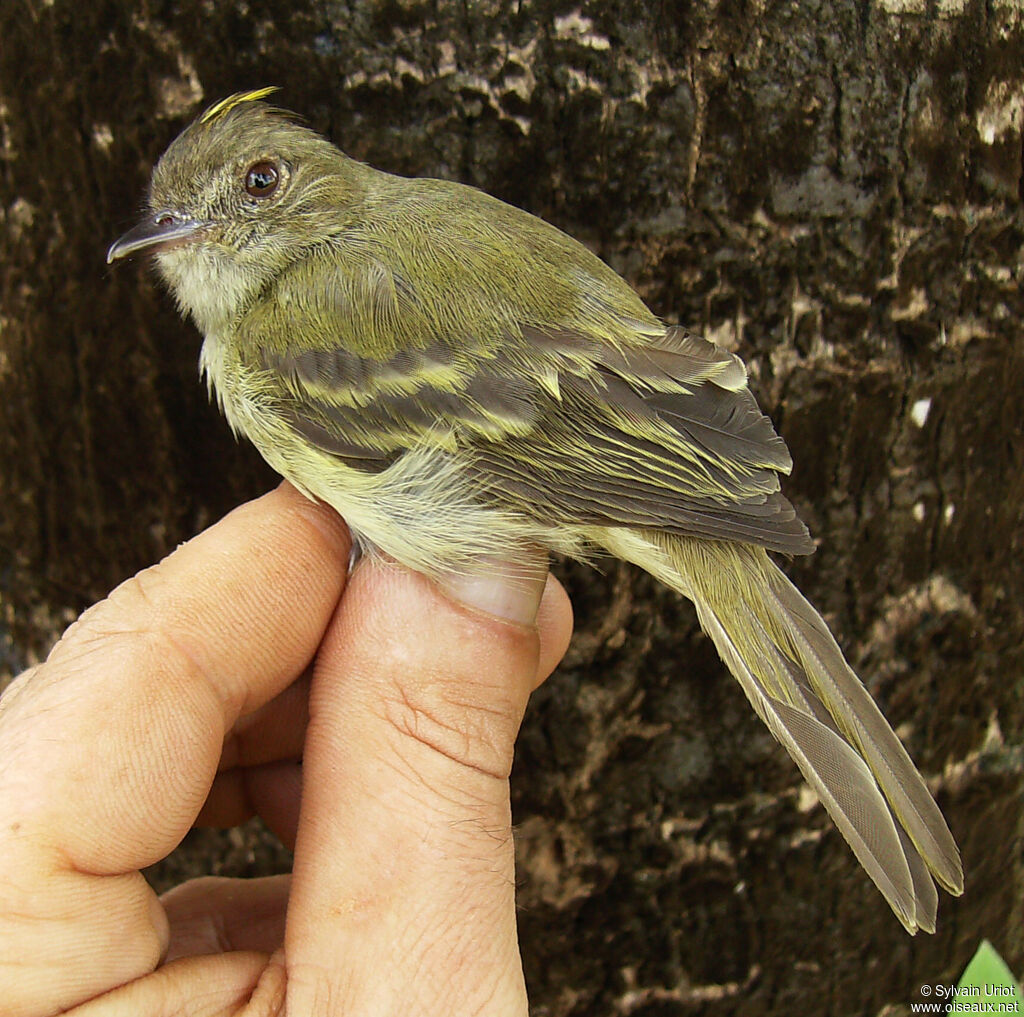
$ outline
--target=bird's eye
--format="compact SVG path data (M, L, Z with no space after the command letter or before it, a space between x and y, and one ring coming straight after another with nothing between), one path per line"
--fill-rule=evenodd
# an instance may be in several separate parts
M271 196L276 190L279 184L280 176L277 167L269 161L262 161L250 166L246 173L244 186L247 193L251 196L257 198L266 198Z

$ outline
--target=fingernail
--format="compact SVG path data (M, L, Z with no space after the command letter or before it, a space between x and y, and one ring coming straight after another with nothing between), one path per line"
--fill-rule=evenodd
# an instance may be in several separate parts
M534 625L544 590L548 571L546 555L539 555L529 560L514 562L486 559L481 559L473 572L445 574L437 579L437 584L449 598L468 607L520 625Z

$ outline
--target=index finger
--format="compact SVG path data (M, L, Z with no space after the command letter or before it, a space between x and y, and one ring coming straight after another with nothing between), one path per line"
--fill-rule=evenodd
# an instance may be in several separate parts
M21 965L35 957L41 968L67 977L70 992L93 992L142 973L153 951L154 901L135 871L167 854L188 830L214 779L224 737L238 717L272 698L299 675L313 656L344 586L350 538L338 516L286 485L238 510L117 590L73 624L42 667L7 690L0 712L0 948L16 939ZM43 992L64 1007L72 1002L47 974L28 995Z

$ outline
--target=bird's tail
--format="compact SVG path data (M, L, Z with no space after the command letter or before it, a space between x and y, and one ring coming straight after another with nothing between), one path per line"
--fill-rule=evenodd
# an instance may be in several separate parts
M614 553L633 561L695 602L700 623L743 688L754 709L794 759L860 861L908 931L934 931L937 902L936 880L953 895L962 893L963 877L959 853L945 820L903 746L847 662L819 614L758 546L683 538L657 533L608 529L600 541Z

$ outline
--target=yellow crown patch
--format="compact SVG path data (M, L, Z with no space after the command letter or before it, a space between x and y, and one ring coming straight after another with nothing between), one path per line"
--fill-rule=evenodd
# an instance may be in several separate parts
M269 86L254 90L236 93L220 100L205 111L199 119L199 124L209 124L243 103L261 100L279 90L277 86Z

